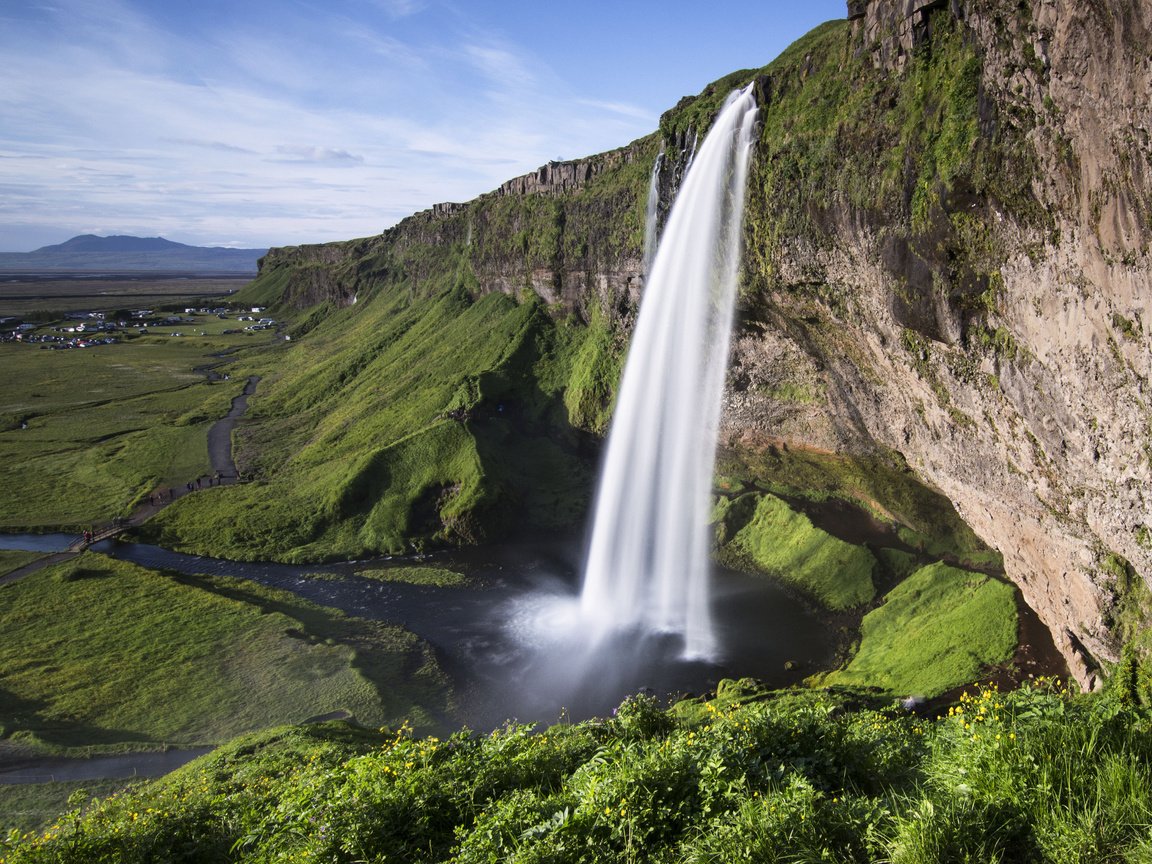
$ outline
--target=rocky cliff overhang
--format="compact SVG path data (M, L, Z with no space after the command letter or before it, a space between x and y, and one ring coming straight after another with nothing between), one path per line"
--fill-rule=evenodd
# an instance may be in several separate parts
M922 161L905 173L908 206L881 209L834 189L800 199L806 218L789 219L762 197L748 215L779 226L767 251L750 240L750 289L760 313L754 330L739 340L735 368L751 385L730 394L729 435L740 440L769 439L845 452L877 445L899 451L922 479L943 492L984 540L1003 553L1007 572L1051 630L1081 686L1095 686L1100 669L1117 659L1120 633L1138 581L1152 580L1152 147L1151 6L1124 2L924 2L875 0L849 3L850 49L886 81L859 85L902 100L901 87L921 86L947 49L933 31L956 31L979 65L978 89L973 100L973 153L953 175L924 173ZM764 394L798 390L827 394L819 404L785 405ZM925 124L948 107L926 98ZM909 150L900 157L910 166L925 156Z

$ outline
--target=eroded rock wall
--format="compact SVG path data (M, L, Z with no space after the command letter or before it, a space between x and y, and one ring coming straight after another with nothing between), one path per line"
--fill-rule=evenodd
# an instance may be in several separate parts
M734 386L727 416L729 438L748 440L750 434L845 452L877 444L900 451L921 478L943 492L980 536L1004 555L1006 570L1050 629L1082 685L1094 686L1099 662L1117 659L1114 625L1117 585L1109 557L1119 555L1146 579L1152 578L1152 285L1149 127L1151 123L1150 3L1045 1L1031 4L990 2L952 3L945 13L960 19L982 58L981 99L990 109L981 135L996 134L988 125L1014 123L1025 143L1020 163L1039 213L1021 214L989 192L967 190L962 203L990 227L993 278L976 286L986 307L975 319L953 289L957 268L908 242L907 226L851 206L825 212L823 233L786 236L777 249L761 316L738 341L734 369L756 386ZM916 50L931 50L929 10L943 4L875 1L853 7L855 48L890 76L903 76ZM909 302L927 309L927 321L908 315Z

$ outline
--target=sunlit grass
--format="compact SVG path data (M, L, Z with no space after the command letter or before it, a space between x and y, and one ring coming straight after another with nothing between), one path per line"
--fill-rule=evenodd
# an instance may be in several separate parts
M469 581L469 577L459 572L443 568L418 566L407 566L403 567L376 568L357 570L356 576L383 581L405 582L411 584L443 587L464 585Z
M0 550L0 576L3 576L26 565L42 557L43 553L38 552L7 550Z
M88 552L74 561L45 569L0 590L0 620L5 621L5 638L0 641L0 711L7 740L51 751L95 745L107 749L214 743L245 731L343 709L371 724L402 716L428 717L424 709L442 707L446 693L433 659L415 637L398 628L352 619L286 594L242 581L166 575Z
M779 498L769 494L746 493L732 501L722 500L716 515L720 525L721 557L728 563L747 566L767 572L815 597L830 609L841 610L859 606L871 600L875 593L872 576L877 561L867 548L845 542L814 526L807 516L795 511Z
M57 821L40 834L9 840L4 862L145 862L181 848L180 860L481 862L504 861L576 862L889 861L905 864L974 861L1098 864L1146 860L1152 816L1152 718L1145 707L1124 708L1107 696L1070 694L1057 682L1040 681L1015 693L976 686L940 717L921 718L859 695L789 691L762 693L757 700L707 700L689 718L666 713L649 697L632 697L610 719L539 729L511 724L484 736L462 731L445 739L416 736L406 725L373 732L335 724L274 730L238 740L164 778Z
M135 343L69 351L39 351L30 346L0 344L0 359L9 373L0 383L0 480L6 494L0 497L0 526L9 531L84 527L122 515L156 489L180 485L210 472L206 441L208 426L227 412L230 401L244 385L238 380L209 385L193 367L210 361L206 354L220 345L206 342L173 344L157 342L146 344Z
M431 543L477 543L519 525L553 529L570 526L586 505L591 480L561 395L577 361L585 331L565 328L547 316L538 300L518 301L498 293L474 300L457 290L446 290L411 301L397 286L384 286L355 307L333 311L305 338L278 353L250 406L250 420L238 436L238 463L259 482L190 497L167 509L148 530L150 538L174 547L230 557L317 560L402 552ZM601 351L586 362L609 362Z
M891 590L880 606L863 616L859 647L846 667L822 677L823 683L878 687L895 695L932 696L977 679L985 668L1009 660L1018 641L1015 586L991 577L938 563L924 567Z

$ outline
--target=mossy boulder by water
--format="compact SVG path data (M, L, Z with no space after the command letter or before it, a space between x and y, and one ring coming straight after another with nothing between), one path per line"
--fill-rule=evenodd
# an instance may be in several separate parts
M939 562L922 568L887 594L882 605L863 616L859 646L849 663L842 669L821 677L820 683L877 687L896 695L933 696L976 679L986 667L1009 660L1017 643L1016 589L1012 585L983 574L966 571Z
M720 542L721 561L737 566L748 566L771 574L813 596L829 609L842 610L860 606L870 601L876 594L872 576L877 560L867 548L847 543L814 526L808 517L794 510L779 498L768 493L747 493L730 500L722 499L714 515Z

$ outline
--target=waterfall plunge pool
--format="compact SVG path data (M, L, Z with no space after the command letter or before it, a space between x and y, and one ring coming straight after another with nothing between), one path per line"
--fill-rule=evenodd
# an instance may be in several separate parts
M776 687L787 686L833 664L840 639L826 616L767 578L717 568L712 582L711 601L719 646L717 662L685 661L681 637L624 630L590 648L579 616L578 579L581 545L575 539L516 541L484 548L443 551L414 561L410 558L317 565L236 562L177 553L154 546L107 540L93 550L153 569L251 580L358 617L401 625L427 641L454 682L460 709L454 720L478 730L495 728L507 720L547 723L608 715L627 696L645 690L664 702L677 696L709 692L721 678L752 677ZM469 585L441 587L356 577L356 571L415 564L433 564L469 575Z

